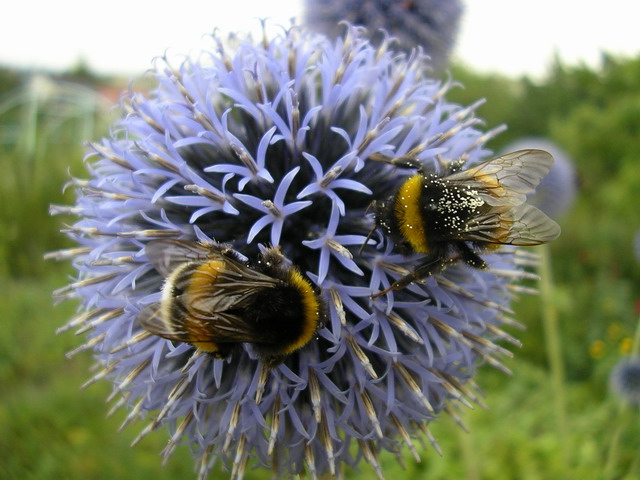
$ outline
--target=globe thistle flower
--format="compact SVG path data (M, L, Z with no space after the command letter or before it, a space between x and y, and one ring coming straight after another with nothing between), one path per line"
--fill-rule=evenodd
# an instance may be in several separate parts
M408 51L418 46L422 47L431 59L431 65L436 71L444 67L455 43L464 6L460 0L424 0L406 1L384 0L305 0L304 22L307 27L335 38L342 35L344 29L341 25L341 21L346 21L354 25L364 26L375 36L381 28L397 40L401 49Z
M386 450L399 454L404 445L419 459L415 438L424 434L439 451L428 425L443 411L455 417L458 407L481 404L473 378L478 365L485 362L508 373L502 359L512 354L494 341L519 342L501 329L505 325L517 325L508 306L513 292L528 291L514 282L529 275L522 267L533 262L529 255L506 247L484 256L491 268L477 271L458 264L407 288L372 300L371 296L414 267L416 258L399 256L382 236L366 240L374 221L367 209L373 199L389 196L410 172L369 159L371 155L413 155L436 173L462 157L471 165L490 155L484 143L502 129L482 133L474 111L480 102L466 108L446 102L444 96L450 86L427 78L428 58L418 53L408 55L391 51L387 40L374 48L357 28L347 28L345 37L333 42L295 27L273 38L222 41L214 36L215 47L176 66L161 58L155 66L156 88L147 94L131 91L122 97L123 114L108 138L89 145L87 154L88 180L72 179L78 199L74 207L53 207L53 211L77 214L78 220L64 230L79 246L49 255L55 259L71 258L78 278L55 293L58 297L80 299L80 313L59 330L87 334L87 341L70 353L92 350L100 369L86 384L105 378L113 383L112 401L129 412L123 426L147 417L134 444L160 425L169 429L169 442L162 455L167 459L179 443L188 443L195 453L201 479L217 462L230 470L232 478L241 478L249 461L285 476L307 471L315 478L325 473L341 476L342 465L356 465L363 457L382 478L379 452ZM274 368L265 368L247 343L224 360L205 353L186 343L168 341L142 329L136 317L148 305L160 300L162 279L145 254L145 244L162 238L227 243L240 254L254 258L263 246L278 245L282 254L319 287L327 316L315 339Z
M611 373L610 380L611 389L624 401L634 406L640 405L640 358L636 357L622 359L614 368Z
M528 202L541 210L549 216L556 219L568 212L574 202L577 195L577 182L574 164L570 157L563 149L548 139L532 137L519 140L508 145L503 152L508 152L528 148L540 149L550 152L554 158L554 165L549 173L541 182L534 193L529 196Z

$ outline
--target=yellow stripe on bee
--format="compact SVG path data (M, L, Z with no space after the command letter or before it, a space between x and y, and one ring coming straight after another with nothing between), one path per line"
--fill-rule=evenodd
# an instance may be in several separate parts
M290 284L300 293L303 309L303 325L302 332L295 343L289 345L283 354L289 354L297 350L307 344L312 338L317 330L320 312L320 306L318 298L311 285L302 275L298 270L292 269L290 273L289 280Z
M219 272L225 269L224 261L216 260L202 264L192 273L187 290L189 298L196 298L208 295L215 286ZM206 333L201 323L193 320L184 322L188 336L192 338L202 338ZM206 352L214 353L220 350L218 344L212 341L192 341L191 343L197 348Z
M421 210L421 203L420 199L423 186L423 176L418 174L411 177L402 184L398 193L395 198L394 209L396 220L403 238L409 242L414 251L421 253L429 253L424 222Z

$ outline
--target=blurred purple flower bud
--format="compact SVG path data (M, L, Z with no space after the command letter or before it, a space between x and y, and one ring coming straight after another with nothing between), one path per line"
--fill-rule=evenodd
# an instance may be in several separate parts
M305 0L305 26L334 38L342 35L345 27L339 23L345 21L353 25L363 26L374 36L379 35L379 30L383 29L398 41L401 49L407 52L417 47L422 47L431 60L432 67L436 70L444 68L455 44L463 11L463 6L461 0Z
M612 390L624 401L634 406L640 405L640 358L636 357L622 359L614 368L611 373L610 382Z

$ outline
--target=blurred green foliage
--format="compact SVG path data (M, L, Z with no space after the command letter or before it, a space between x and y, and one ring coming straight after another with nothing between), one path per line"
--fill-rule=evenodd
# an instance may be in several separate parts
M85 171L82 162L84 142L100 135L105 131L110 105L98 92L96 87L70 82L64 78L54 78L44 74L29 75L0 70L0 85L7 89L0 92L0 169L3 173L0 177L0 229L2 236L0 243L0 274L16 277L41 276L49 267L42 260L43 252L68 245L68 241L58 231L64 218L49 216L49 205L54 204L72 204L73 191L64 192L63 187L71 175L83 176Z
M510 129L493 140L491 146L496 152L515 139L538 135L556 142L574 159L581 190L571 211L560 221L564 233L551 247L553 271L553 305L558 313L564 365L568 438L560 435L552 407L556 393L550 379L539 297L523 296L513 305L527 330L513 332L525 345L507 365L515 372L511 379L485 365L477 378L490 409L459 412L472 433L464 434L447 415L431 428L446 454L440 459L428 444L419 465L407 454L404 472L391 454L382 456L387 478L474 479L640 478L640 424L637 411L622 410L607 391L608 373L621 356L630 352L640 296L640 266L633 255L633 236L640 227L640 167L640 58L626 59L604 56L601 67L571 66L556 61L544 79L512 79L496 74L480 74L460 65L453 68L452 77L465 86L453 89L448 98L465 105L486 97L487 103L478 110L489 128L506 122ZM77 105L68 89L33 92L19 73L0 69L0 237L0 317L3 323L0 333L0 459L0 478L46 479L123 478L195 478L188 447L180 447L164 469L158 455L167 440L166 431L155 432L132 450L128 445L142 427L139 423L115 434L125 412L106 418L109 383L101 382L80 393L78 387L89 377L90 353L82 353L69 362L63 354L82 341L68 333L57 338L53 332L73 314L76 305L68 303L53 307L49 292L67 282L68 266L42 261L43 253L69 245L58 231L65 218L48 216L49 204L72 204L72 192L61 192L69 173L83 177L82 142L105 134L109 110L83 102L92 97L81 95ZM246 478L270 478L269 471L250 471ZM82 93L95 79L83 73ZM360 467L369 478L374 473L364 461ZM229 473L213 472L210 478L226 478ZM610 452L613 437L619 438L618 447ZM346 471L348 478L360 478L358 472Z

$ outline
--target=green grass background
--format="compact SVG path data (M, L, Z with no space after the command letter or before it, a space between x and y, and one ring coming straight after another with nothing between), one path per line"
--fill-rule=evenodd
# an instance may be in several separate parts
M440 458L428 444L421 449L422 463L416 463L406 451L404 470L391 454L382 456L386 478L425 479L640 479L640 421L637 408L625 406L607 389L611 367L631 352L640 299L640 264L633 254L633 239L640 226L640 59L604 57L601 67L570 66L557 62L543 80L505 78L496 74L480 74L462 66L453 67L453 77L466 85L451 92L449 99L466 104L484 96L488 102L478 110L489 128L506 122L510 129L491 142L494 151L519 137L537 135L556 141L574 159L579 181L579 194L570 212L560 219L564 235L549 248L554 285L543 306L541 297L521 297L514 306L527 331L510 331L525 343L506 364L514 373L511 378L484 365L477 378L489 408L459 411L471 433L464 433L446 414L431 427L445 454ZM68 361L63 354L84 341L70 333L58 336L54 333L77 309L72 301L54 306L50 292L68 282L70 266L42 260L43 253L70 245L58 231L65 218L48 216L49 204L72 204L70 192L61 192L69 173L83 177L82 141L105 135L110 113L89 94L86 86L106 83L85 73L70 80L85 82L75 90L57 88L45 95L29 88L24 75L4 69L0 75L0 316L0 479L157 479L195 478L189 447L181 446L164 468L158 455L168 440L163 428L151 434L133 449L128 446L143 425L138 422L117 433L125 411L106 418L109 384L102 381L82 391L78 387L91 376L91 353L85 352ZM550 363L542 311L544 307L556 310L562 378ZM245 478L270 478L270 472L254 469ZM362 461L361 470L370 478L374 471ZM213 471L210 478L227 478L227 473ZM359 479L361 474L347 469L346 477Z

